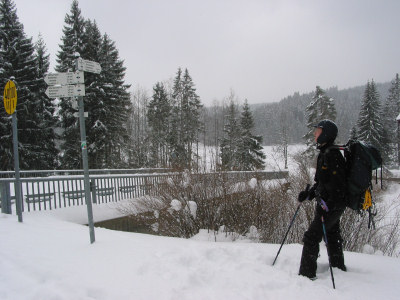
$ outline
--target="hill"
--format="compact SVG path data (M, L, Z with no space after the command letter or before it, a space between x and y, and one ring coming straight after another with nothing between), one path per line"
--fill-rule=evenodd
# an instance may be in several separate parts
M281 140L282 127L287 129L290 144L304 143L302 136L307 132L305 110L313 96L313 92L304 94L295 93L291 96L289 96L276 103L254 104L250 106L252 111L255 123L255 134L263 136L263 144L268 145L279 144ZM328 96L334 99L337 112L337 117L336 122L339 128L339 141L343 142L347 140L351 129L357 121L359 113L362 98L365 90L365 85L341 90L336 87L332 87L325 90ZM378 83L376 84L382 103L387 97L391 82L385 83Z

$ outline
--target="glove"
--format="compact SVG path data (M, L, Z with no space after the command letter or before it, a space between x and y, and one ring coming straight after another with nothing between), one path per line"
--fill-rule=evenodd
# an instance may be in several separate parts
M301 202L306 201L304 200L309 199L310 193L310 189L309 191L310 185L308 184L305 190L300 192L298 196L298 201ZM315 193L314 194L315 196Z
M309 195L309 191L303 190L305 191L301 191L298 196L298 201L301 202L305 201L308 197Z

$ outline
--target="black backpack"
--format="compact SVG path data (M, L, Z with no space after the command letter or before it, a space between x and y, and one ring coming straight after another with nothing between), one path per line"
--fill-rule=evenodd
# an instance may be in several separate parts
M372 171L377 169L382 166L382 158L378 149L371 144L355 140L350 140L346 145L340 146L335 146L344 151L344 155L346 163L346 181L347 185L346 206L358 212L367 211L369 212L370 220L371 222L373 217L371 209L373 203L371 195L372 183Z

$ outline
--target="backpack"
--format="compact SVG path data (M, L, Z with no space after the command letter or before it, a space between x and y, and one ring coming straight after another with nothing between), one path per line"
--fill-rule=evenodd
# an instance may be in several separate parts
M370 144L362 141L350 140L346 145L340 146L335 146L344 151L344 155L346 163L346 181L347 185L346 206L358 212L367 211L369 212L370 222L371 223L373 215L371 211L371 208L373 204L371 195L372 183L372 171L377 169L382 166L382 158L378 149Z

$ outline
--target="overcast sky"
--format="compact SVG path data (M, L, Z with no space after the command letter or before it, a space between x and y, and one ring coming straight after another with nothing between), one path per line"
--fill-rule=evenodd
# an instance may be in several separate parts
M79 0L83 18L95 20L102 34L107 33L115 43L127 69L125 80L134 87L139 86L148 90L150 96L154 83L174 77L178 68L188 68L203 103L209 105L215 100L221 100L229 95L232 88L240 100L248 99L249 103L275 102L295 92L304 93L314 91L317 84L326 89L335 85L341 89L363 84L372 79L378 82L391 81L400 70L400 1L340 0L291 1L255 0ZM42 34L51 58L51 73L54 67L66 14L70 12L72 0L14 0L20 22L24 25L25 33L37 40L38 32Z

